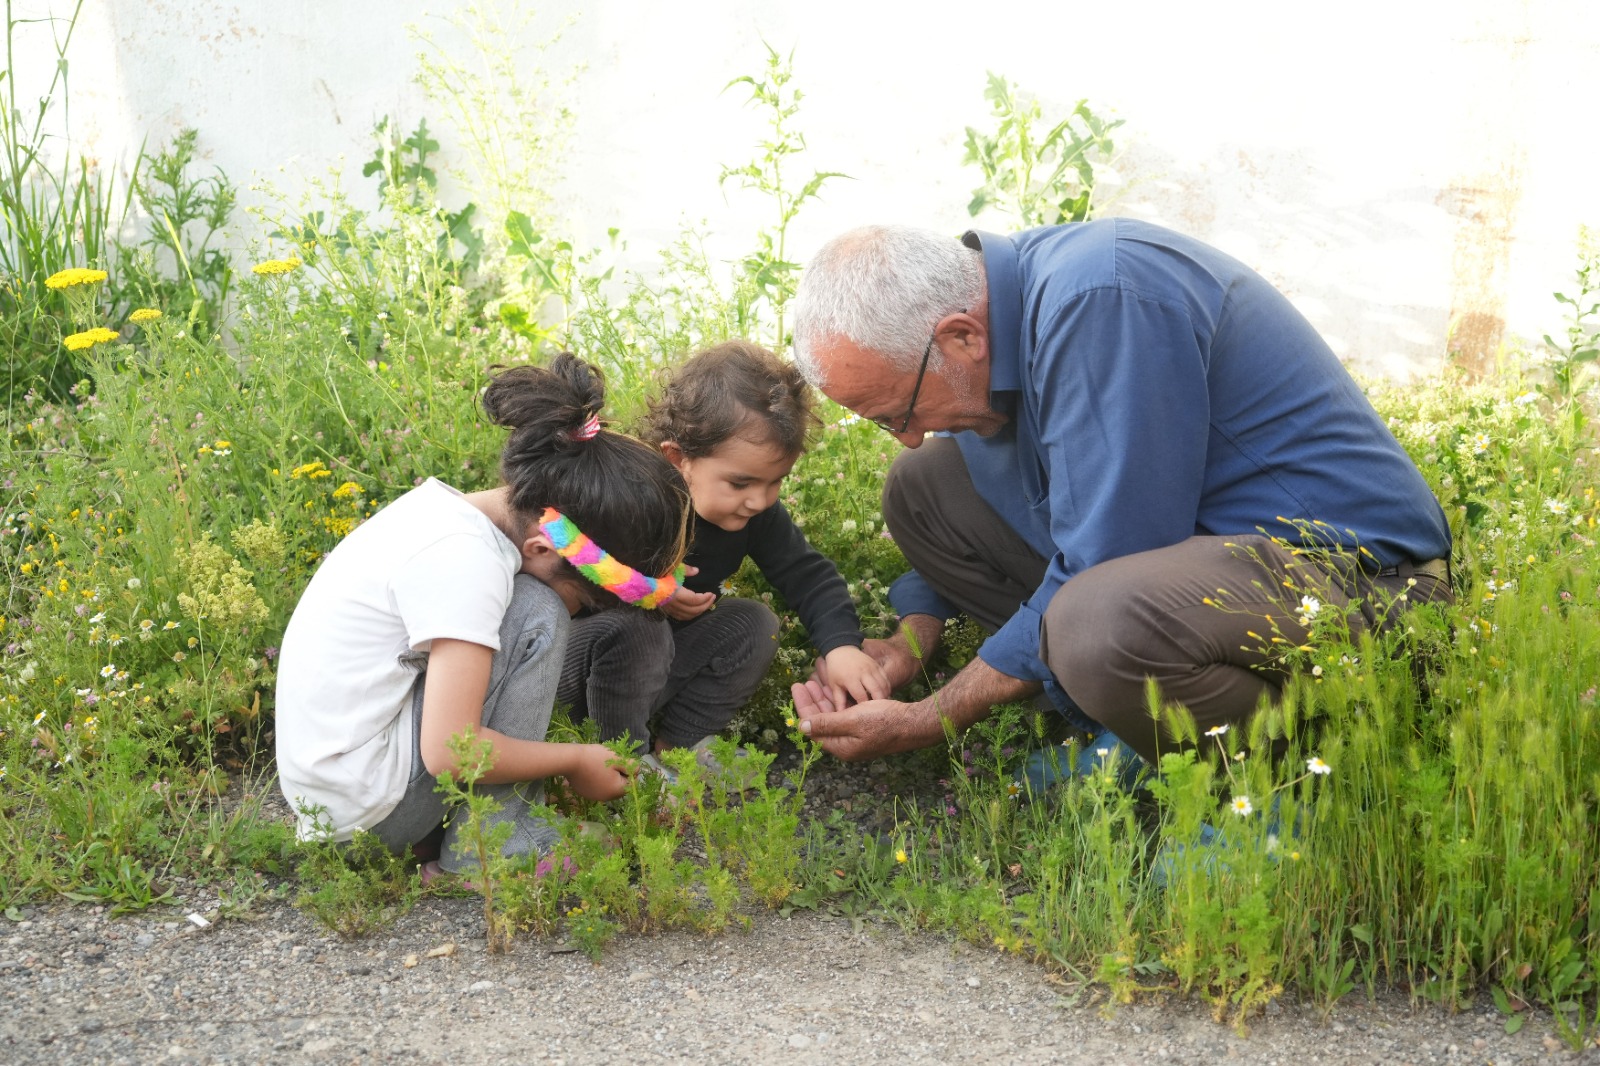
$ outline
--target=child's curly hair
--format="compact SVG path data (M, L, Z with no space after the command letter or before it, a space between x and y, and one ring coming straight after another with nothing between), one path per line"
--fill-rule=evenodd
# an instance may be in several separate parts
M668 374L658 396L650 402L639 435L654 446L670 440L691 460L706 457L725 441L736 436L755 444L769 444L789 456L804 452L811 432L821 424L815 412L815 396L796 367L760 346L735 339L697 353Z

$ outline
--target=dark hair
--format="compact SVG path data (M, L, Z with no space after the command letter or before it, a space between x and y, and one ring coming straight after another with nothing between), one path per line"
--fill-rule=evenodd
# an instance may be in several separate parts
M804 450L811 431L820 423L814 411L814 395L796 367L758 345L736 339L696 353L667 377L658 397L650 403L640 435L651 444L674 441L686 457L696 459L710 455L723 442L736 435L755 444L770 444L786 455L798 455Z
M602 371L566 351L555 356L546 367L520 366L495 373L481 400L492 421L512 429L501 456L501 476L510 490L510 507L522 521L536 521L547 506L561 511L589 537L622 562L653 577L667 574L683 560L689 498L680 474L656 449L630 436L603 429L587 440L580 436L588 419L598 416L605 399ZM592 584L587 590L593 603L621 602Z

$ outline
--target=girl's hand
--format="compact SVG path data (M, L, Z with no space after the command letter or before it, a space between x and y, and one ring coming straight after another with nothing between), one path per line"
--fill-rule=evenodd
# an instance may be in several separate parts
M716 594L711 592L697 593L680 586L671 598L660 606L660 610L670 618L676 621L685 622L697 617L710 609L717 599Z
M842 709L852 704L888 698L893 689L883 668L876 659L856 647L844 646L831 651L824 657L826 682L835 709Z
M562 745L573 748L572 763L565 775L574 792L585 799L602 802L618 798L625 792L629 779L618 767L621 761L612 750L600 744Z

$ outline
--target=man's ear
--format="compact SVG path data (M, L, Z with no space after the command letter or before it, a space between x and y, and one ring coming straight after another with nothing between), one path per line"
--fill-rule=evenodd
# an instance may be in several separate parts
M988 359L987 323L984 319L967 312L959 312L942 318L936 328L936 334L941 352L948 356L959 356L973 366Z

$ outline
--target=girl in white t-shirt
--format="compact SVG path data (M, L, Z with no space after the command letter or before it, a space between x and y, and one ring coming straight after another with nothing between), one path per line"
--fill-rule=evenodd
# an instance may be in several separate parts
M527 811L542 798L543 778L560 774L583 797L606 801L623 793L627 780L604 745L545 743L571 615L583 608L649 609L670 597L681 577L687 497L680 475L655 449L598 425L605 392L599 370L563 352L547 368L519 367L497 374L482 397L490 419L512 429L501 458L502 487L465 495L433 478L386 506L342 541L321 564L293 613L282 643L276 700L277 757L281 787L298 815L300 837L343 840L367 830L397 853L431 835L449 813L434 789L436 775L455 766L448 740L467 729L492 744L493 761L477 789L501 801L500 819L515 824L505 855L545 852L556 840L557 831ZM458 870L453 825L446 829L438 868Z

